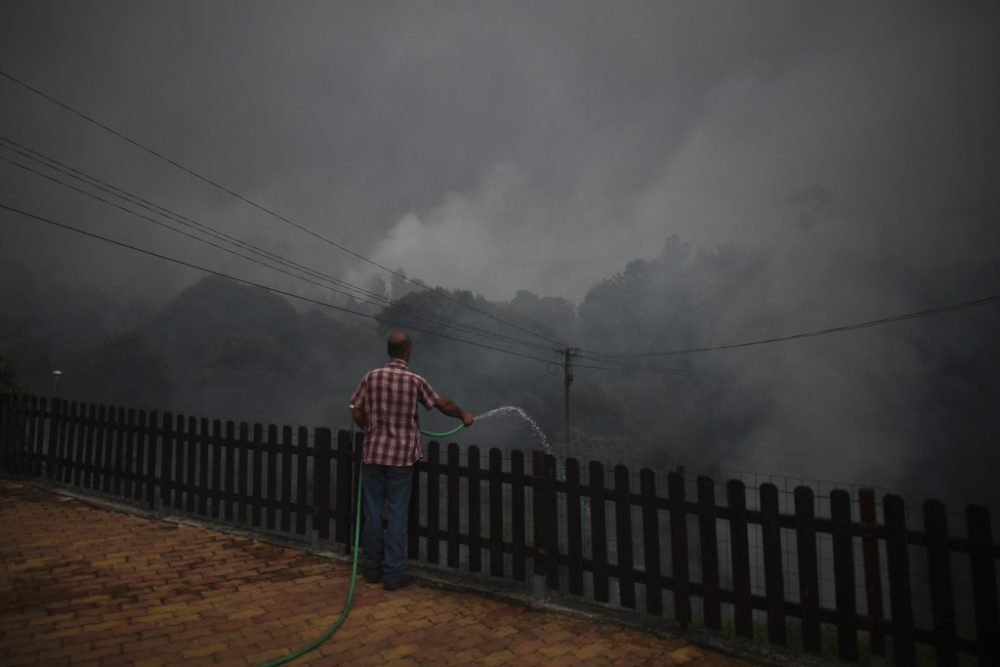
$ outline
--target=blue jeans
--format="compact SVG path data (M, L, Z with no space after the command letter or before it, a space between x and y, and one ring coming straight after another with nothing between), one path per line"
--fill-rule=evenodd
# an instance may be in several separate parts
M364 575L373 576L383 575L385 582L391 585L399 582L406 572L408 515L414 468L410 466L402 467L366 464L363 468L364 522L362 545L364 555L362 566ZM388 528L383 530L382 521L384 509L388 520Z

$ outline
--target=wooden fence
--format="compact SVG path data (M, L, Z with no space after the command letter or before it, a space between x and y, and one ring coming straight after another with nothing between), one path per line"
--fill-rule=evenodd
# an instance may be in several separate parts
M962 537L949 528L944 504L930 499L923 504L923 530L908 527L903 498L861 489L855 502L845 490L830 492L828 516L819 516L814 491L805 485L793 490L794 510L782 514L777 486L768 483L750 490L738 479L721 484L700 475L690 490L682 474L667 473L665 495L654 472L642 469L636 487L629 469L618 464L607 478L603 463L590 461L584 481L578 460L569 458L560 470L554 457L534 451L528 470L523 452L491 449L484 460L478 447L449 444L443 457L440 444L432 441L417 468L410 510L409 557L429 563L526 582L530 579L560 594L631 608L749 637L765 629L768 643L793 644L812 654L824 651L824 635L835 636L834 655L856 662L863 651L904 666L918 663L998 665L1000 658L997 570L1000 548L993 540L990 515L984 507L968 506ZM360 440L341 430L334 444L330 430L267 426L47 399L5 397L0 407L0 463L7 474L44 479L142 503L151 508L186 513L306 540L351 545ZM833 602L821 605L821 537L832 544ZM928 592L930 625L916 623L914 599L916 591ZM752 591L751 551L763 553L763 591ZM966 571L971 595L956 595L953 573Z

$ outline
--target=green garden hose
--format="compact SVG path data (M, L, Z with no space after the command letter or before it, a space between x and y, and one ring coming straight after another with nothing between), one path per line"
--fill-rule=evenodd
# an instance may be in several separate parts
M260 667L276 667L290 662L308 653L317 648L331 637L347 619L353 600L356 581L362 508L362 476L363 464L359 467L359 478L356 506L357 507L355 524L352 572L348 596L345 607L338 618L321 636L288 655L262 664ZM427 437L440 438L451 436L464 428L465 424L459 424L456 428L443 432L431 432L420 430L421 434Z
M345 607L336 621L326 630L324 634L289 655L266 662L260 667L274 667L288 663L315 649L330 638L340 627L347 618L352 604L355 588L358 561L359 541L362 511L362 481L363 463L359 467L356 520L355 527L352 572L349 591Z
M465 424L460 424L452 429L447 431L441 432L431 432L421 429L420 432L423 436L434 438L439 438L448 437L452 435L465 428Z

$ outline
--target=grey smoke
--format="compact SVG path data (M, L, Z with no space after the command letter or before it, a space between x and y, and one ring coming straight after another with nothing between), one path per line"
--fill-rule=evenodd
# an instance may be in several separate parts
M758 260L744 277L692 269L678 299L710 304L695 332L701 345L831 326L996 293L995 257L1000 243L998 171L1000 99L997 8L919 3L597 3L306 3L290 8L268 4L7 3L0 29L0 67L265 205L385 264L427 281L509 303L523 290L584 305L590 288L638 258L656 262L672 235L689 245L690 258L740 244ZM716 410L764 414L746 433L731 435L731 465L890 483L910 478L925 456L908 450L916 426L871 406L934 393L924 383L927 360L955 339L980 341L997 323L986 313L926 325L701 357L692 367L732 379L711 405L689 405L693 423L710 421ZM138 194L322 270L399 295L403 285L147 156L1 79L0 132ZM115 303L163 304L201 277L2 213L0 258L21 261L46 280L106 292ZM312 296L321 292L158 230L0 163L2 201L141 245ZM633 392L623 383L580 380L578 396L597 402ZM995 405L996 383L957 389L962 401ZM544 367L524 397L529 405L542 405ZM584 336L569 318L547 323L565 336ZM613 341L644 351L658 342L625 338ZM929 429L940 443L955 443L954 431ZM478 391L456 373L456 393ZM476 361L501 373L504 361ZM107 329L127 327L128 313ZM448 373L448 357L434 369Z

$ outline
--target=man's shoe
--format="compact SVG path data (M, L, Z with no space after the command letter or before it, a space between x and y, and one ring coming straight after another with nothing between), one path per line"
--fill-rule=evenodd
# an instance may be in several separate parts
M409 574L404 574L397 582L385 582L383 585L384 590L389 591L394 591L405 587L413 582L413 578Z
M363 577L366 582L370 584L377 584L382 581L382 577L381 573L371 574L373 573L363 573Z

